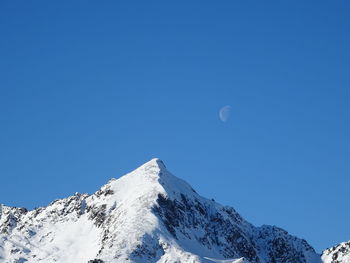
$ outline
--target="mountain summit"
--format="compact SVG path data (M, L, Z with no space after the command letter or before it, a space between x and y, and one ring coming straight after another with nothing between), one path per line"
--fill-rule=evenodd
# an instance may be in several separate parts
M92 195L78 193L65 199L56 200L48 206L31 210L0 205L0 263L35 263L39 262L78 263L102 263L123 262L146 263L210 263L320 263L322 259L306 241L290 235L283 229L273 226L256 227L246 221L232 208L221 205L198 195L189 184L171 174L160 159L153 159L132 172L117 179L113 179ZM328 255L335 255L332 251L323 256L327 263L342 263L349 262L337 249L337 258L343 261L333 261Z

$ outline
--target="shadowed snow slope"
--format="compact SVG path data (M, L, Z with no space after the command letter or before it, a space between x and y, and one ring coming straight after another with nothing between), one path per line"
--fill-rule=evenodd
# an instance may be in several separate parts
M96 262L170 263L174 262L205 263L215 262L226 263L321 263L320 257L306 241L290 235L282 229L272 226L256 227L246 221L232 208L223 206L200 196L185 182L169 173L161 160L153 159L132 172L118 179L113 179L93 195L79 194L52 202L49 206L29 211L25 209L0 206L0 262L12 263L37 262L79 263ZM326 263L337 262L329 260L327 256ZM344 263L350 261L338 261Z

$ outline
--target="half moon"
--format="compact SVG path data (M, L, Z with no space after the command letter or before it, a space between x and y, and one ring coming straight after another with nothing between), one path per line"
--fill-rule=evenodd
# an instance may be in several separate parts
M222 107L219 112L219 117L222 122L226 122L229 118L231 114L232 107L228 105L227 105L223 107Z

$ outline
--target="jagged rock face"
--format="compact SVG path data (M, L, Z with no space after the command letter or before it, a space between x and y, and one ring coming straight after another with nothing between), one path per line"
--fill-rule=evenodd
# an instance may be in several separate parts
M12 263L31 262L88 263L131 262L139 263L212 262L227 263L231 262L270 263L317 263L321 258L306 241L292 236L280 228L269 226L255 227L243 219L235 210L199 196L187 183L169 173L160 159L154 159L127 175L116 180L112 180L93 195L77 194L68 198L52 202L49 206L29 211L20 208L0 207L0 262Z
M325 263L349 263L350 261L350 241L346 242L344 242L339 244L324 251L322 255L322 259L324 262Z
M214 248L218 250L225 258L234 258L240 256L244 257L252 262L259 262L254 242L250 237L246 235L244 230L251 226L243 223L243 219L232 209L222 207L218 212L214 202L203 203L197 199L191 200L181 193L181 200L172 200L160 194L157 200L157 206L154 207L154 210L170 234L179 242L186 239L192 240L194 237L194 241L210 250Z
M173 236L180 243L187 239L195 239L195 242L203 246L209 250L214 249L226 258L236 258L243 257L247 260L252 263L266 262L270 263L300 263L313 262L318 257L312 247L304 240L299 239L290 235L285 231L279 228L271 226L265 226L257 228L247 222L232 208L219 206L212 201L203 203L197 199L190 200L185 196L181 194L181 199L170 200L163 196L159 195L155 209L165 227Z

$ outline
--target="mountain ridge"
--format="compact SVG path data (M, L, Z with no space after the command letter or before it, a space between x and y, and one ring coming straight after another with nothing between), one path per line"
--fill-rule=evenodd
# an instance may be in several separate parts
M135 170L117 179L112 179L93 194L76 194L67 198L56 200L47 206L29 211L22 208L0 207L0 262L12 263L33 262L130 262L141 263L189 262L193 263L206 262L295 263L321 263L321 257L305 240L289 235L287 231L277 227L265 225L256 227L245 220L233 208L219 204L201 196L187 183L171 174L161 159L155 158L144 164ZM329 260L330 254L321 256L324 263L345 263L347 259L335 262ZM339 250L336 258L343 258Z

